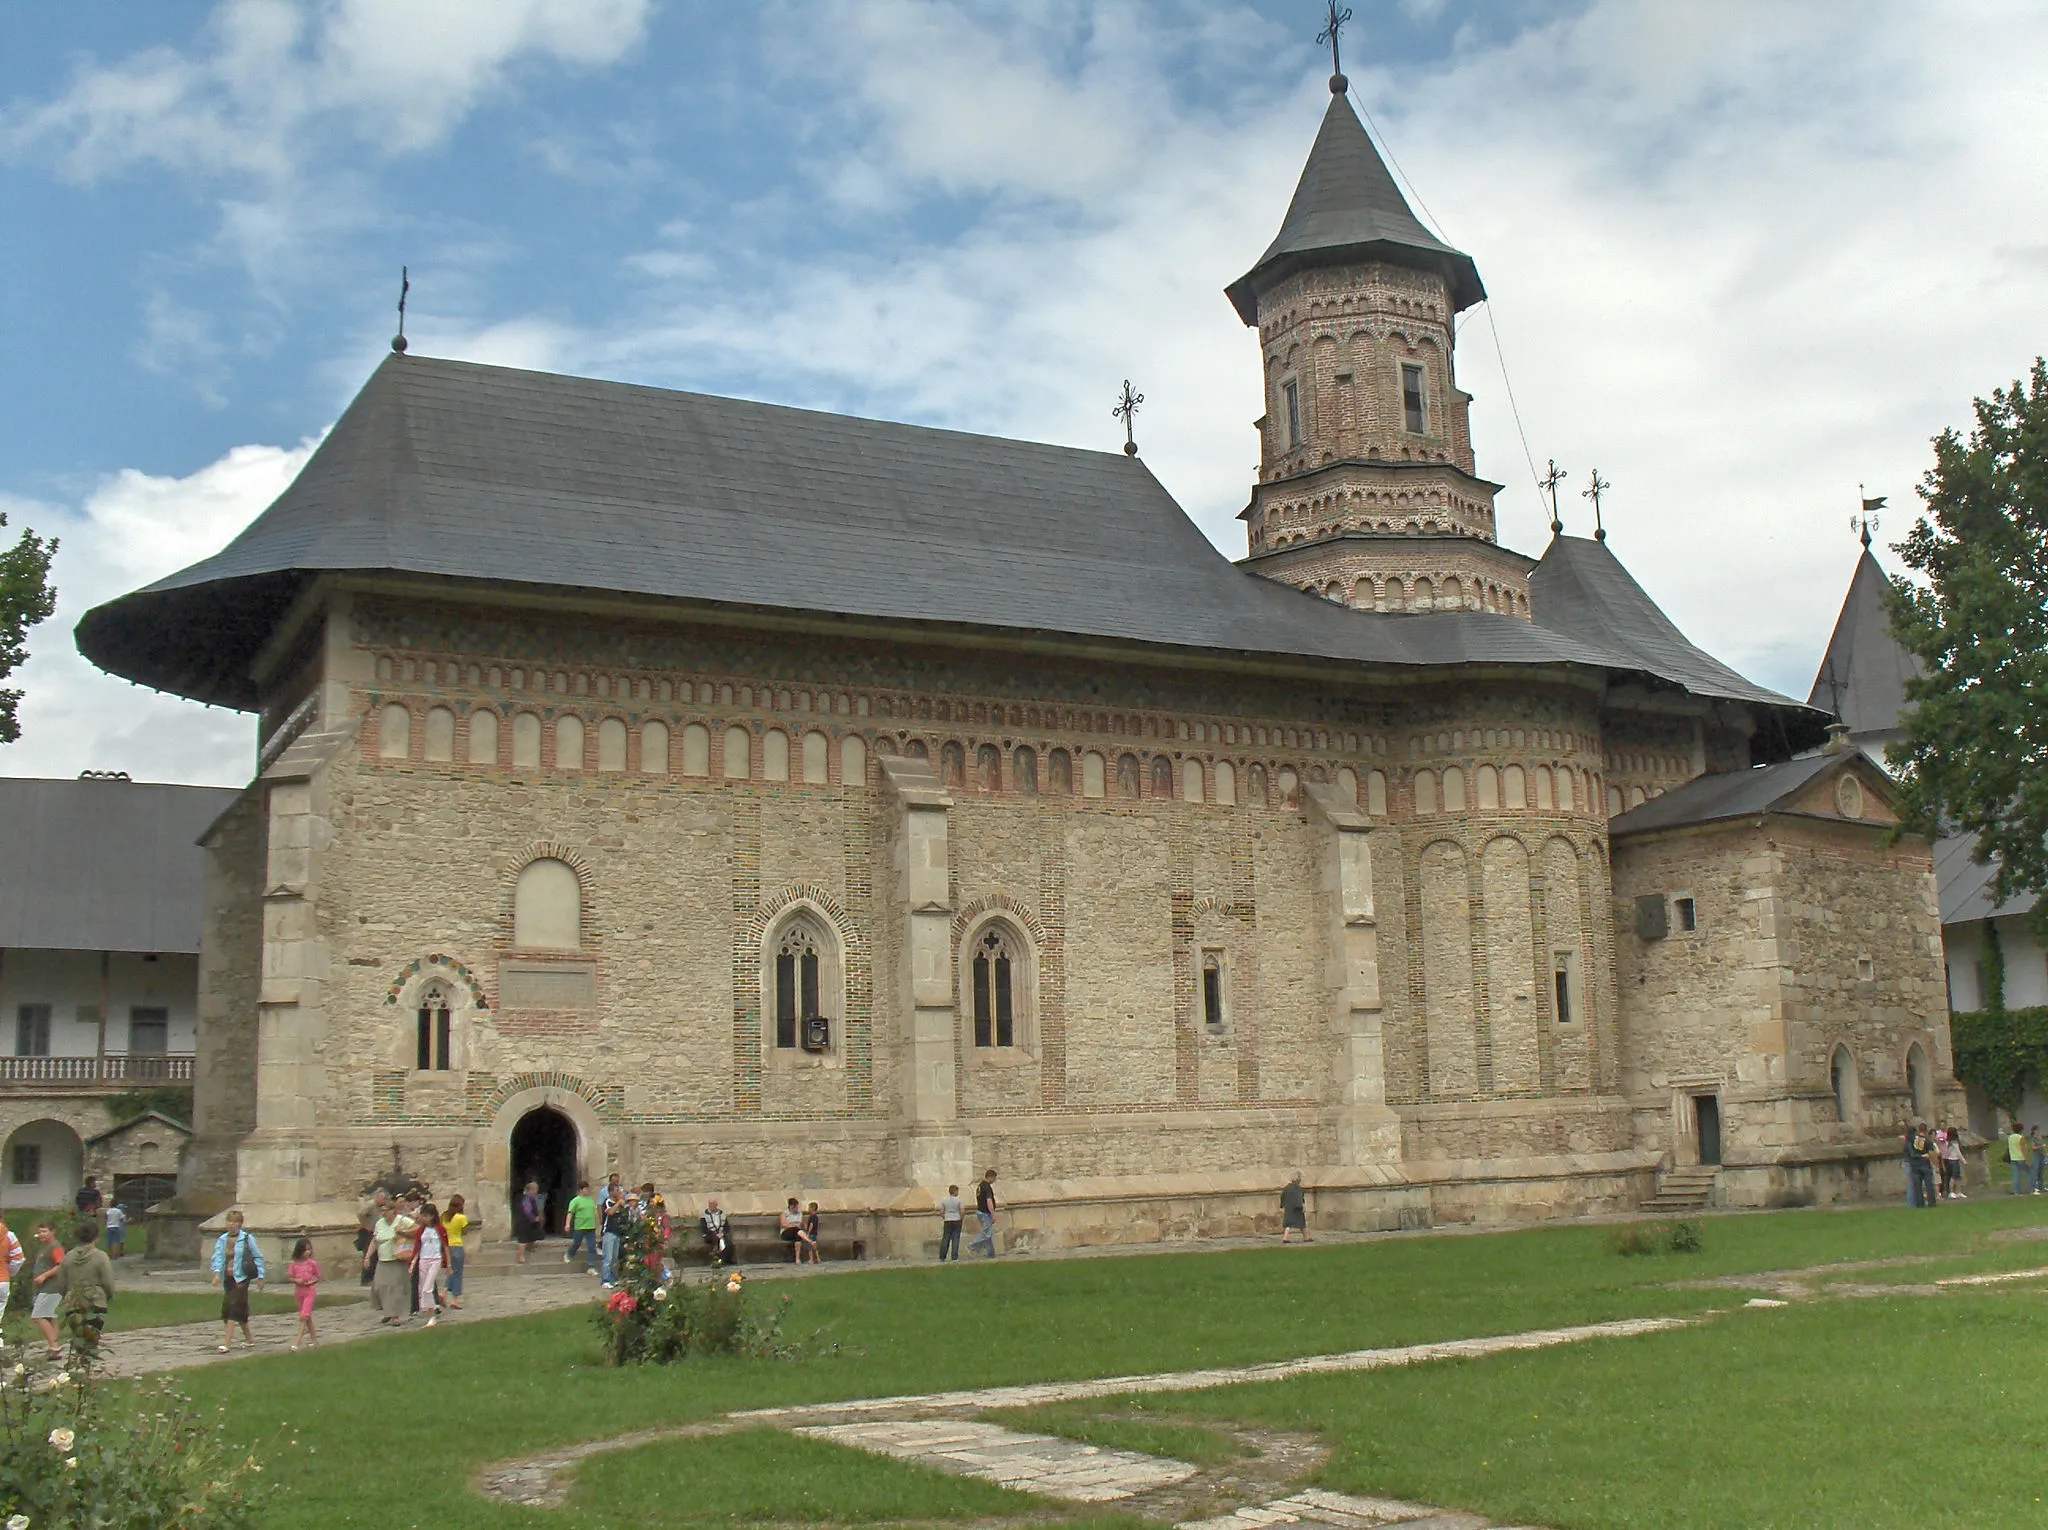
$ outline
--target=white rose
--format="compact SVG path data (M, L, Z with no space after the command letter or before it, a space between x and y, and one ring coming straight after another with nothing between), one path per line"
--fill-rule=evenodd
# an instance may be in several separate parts
M5 1530L30 1530L31 1521L27 1515L18 1513L9 1517L5 1524Z
M68 1452L74 1444L75 1434L72 1429L60 1427L52 1430L48 1438L48 1443L59 1451Z
M66 1457L65 1466L70 1469L75 1469L78 1465L78 1460L76 1456Z
M60 1371L52 1378L52 1386L69 1384L72 1379L68 1371Z

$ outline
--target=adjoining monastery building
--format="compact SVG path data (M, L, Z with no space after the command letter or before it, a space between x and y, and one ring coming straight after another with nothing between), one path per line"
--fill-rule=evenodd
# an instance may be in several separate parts
M291 487L221 554L86 615L78 644L112 673L260 716L259 773L210 830L194 1123L182 1199L195 1216L241 1201L261 1229L345 1232L368 1182L393 1164L500 1208L519 1182L609 1173L755 1212L802 1193L875 1251L912 1252L935 1239L934 1197L997 1167L1013 1246L1181 1236L1260 1226L1289 1172L1304 1171L1320 1223L1365 1228L1628 1208L1704 1159L1703 1194L1737 1205L1831 1199L1898 1182L1897 1128L1908 1115L1956 1112L1929 847L1889 840L1891 785L1856 749L1819 753L1826 715L1753 684L1687 642L1601 542L1558 535L1537 561L1499 547L1453 364L1453 316L1484 296L1475 266L1415 221L1343 95L1335 94L1276 242L1228 293L1262 348L1263 456L1242 564L1222 559L1137 458L399 354L380 366Z

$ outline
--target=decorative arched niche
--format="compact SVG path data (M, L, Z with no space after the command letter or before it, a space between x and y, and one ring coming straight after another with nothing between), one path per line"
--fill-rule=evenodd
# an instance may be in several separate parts
M510 891L509 947L500 957L499 1008L514 1011L588 1013L597 1007L596 964L590 938L588 870L562 845L539 845L532 849L514 877Z

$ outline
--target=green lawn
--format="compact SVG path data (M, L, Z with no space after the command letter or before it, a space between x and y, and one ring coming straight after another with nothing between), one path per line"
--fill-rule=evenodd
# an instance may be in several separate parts
M757 1301L792 1291L791 1332L822 1328L842 1350L795 1362L605 1371L585 1311L441 1328L380 1341L196 1369L183 1382L202 1405L225 1405L230 1428L260 1443L280 1421L301 1438L272 1468L293 1491L269 1520L279 1530L318 1526L557 1527L744 1522L761 1507L755 1484L824 1476L849 1483L843 1517L942 1517L934 1502L968 1501L969 1486L789 1438L671 1442L589 1462L567 1509L526 1511L484 1501L467 1484L479 1466L553 1446L768 1404L1230 1364L1629 1316L1739 1308L1747 1292L1672 1289L1671 1280L1912 1254L1942 1255L1940 1269L2048 1264L2048 1245L1989 1244L1992 1231L2048 1223L2048 1200L1990 1198L1926 1215L1898 1209L1707 1218L1704 1253L1618 1259L1600 1226L1112 1259L879 1270L756 1289ZM2022 1285L1943 1299L1868 1300L1723 1317L1702 1330L1539 1354L1191 1396L1172 1405L1187 1418L1274 1420L1323 1431L1338 1448L1329 1483L1524 1515L1550 1525L1787 1523L1964 1524L1929 1483L1992 1473L1958 1420L2002 1416L2001 1390L2034 1417L2048 1401L2037 1371L2043 1293ZM1770 1520L1751 1499L1780 1478L1797 1479L1807 1517ZM1784 1449L1790 1419L1813 1433L1810 1457ZM1811 1512L1831 1492L1855 1507L1854 1521ZM2003 1488L1992 1501L2009 1521L2026 1518ZM402 1461L406 1492L374 1489ZM1943 1326L1968 1324L1967 1343L1942 1339ZM1954 1469L1914 1472L1945 1454ZM1541 1403L1569 1397L1562 1418Z

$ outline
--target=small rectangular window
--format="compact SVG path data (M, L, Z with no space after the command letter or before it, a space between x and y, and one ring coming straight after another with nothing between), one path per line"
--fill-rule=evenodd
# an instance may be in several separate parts
M1695 932L1698 928L1696 903L1694 898L1688 895L1681 895L1673 898L1673 912L1676 929L1681 933Z
M23 1004L17 1008L16 1056L49 1056L51 1006L44 1004Z
M1224 1034L1227 1028L1222 952L1213 950L1203 952L1202 967L1202 994L1204 1027L1211 1034Z
M1287 426L1287 445L1289 449L1297 447L1303 442L1303 430L1298 385L1295 380L1287 380L1282 386Z
M11 1179L15 1185L34 1185L40 1183L40 1144L16 1144L13 1150L11 1165Z
M132 1054L161 1055L168 1051L168 1010L163 1008L147 1008L137 1007L130 1010L128 1051Z
M1569 1026L1575 1019L1574 993L1574 961L1571 952L1557 952L1554 959L1554 988L1556 1024Z
M1414 434L1425 434L1427 424L1424 379L1424 369L1421 365L1404 363L1401 367L1402 392L1405 429Z

